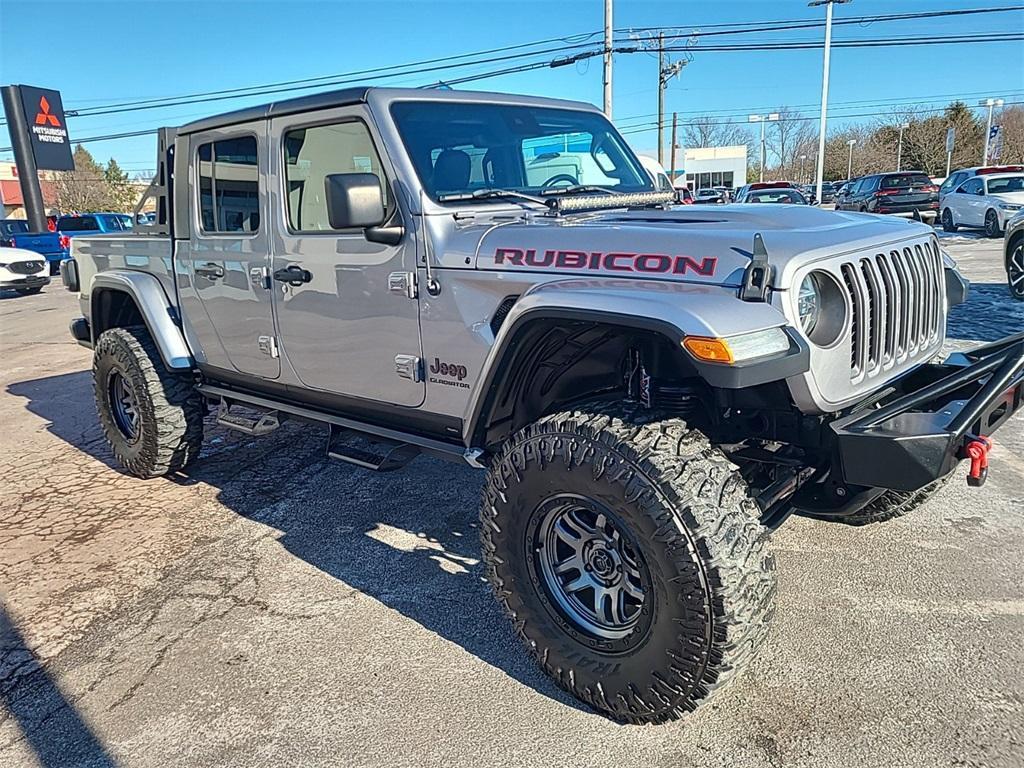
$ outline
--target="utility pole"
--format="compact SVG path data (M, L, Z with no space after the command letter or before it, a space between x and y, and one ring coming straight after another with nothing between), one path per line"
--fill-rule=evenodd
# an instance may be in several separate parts
M831 32L833 13L833 5L837 3L846 3L852 0L813 0L808 3L809 7L815 7L826 4L826 19L823 64L822 90L820 114L818 154L816 176L816 198L821 201L825 153L828 93L829 83Z
M673 112L671 137L670 158L670 168L668 172L669 178L674 187L675 181L674 175L676 168L677 129L677 112Z
M901 162L902 154L903 136L904 132L909 126L909 122L903 122L898 126L899 130L897 165L896 170L901 171Z
M1003 99L999 98L987 98L978 102L980 106L985 106L988 108L986 128L983 140L983 152L982 165L986 165L988 162L990 138L993 116L993 107L1002 107L1004 103Z
M613 0L604 0L604 46L603 69L603 110L608 120L612 121L612 57L613 35Z
M748 122L760 122L761 126L760 141L760 152L759 181L764 181L764 171L766 159L766 148L765 125L766 121L778 121L780 117L779 113L772 113L767 115L748 115Z
M664 94L666 81L665 78L665 67L664 34L659 32L658 39L658 75L659 79L658 88L658 105L657 110L658 128L657 132L658 148L658 158L659 164L664 164L663 142L664 120Z

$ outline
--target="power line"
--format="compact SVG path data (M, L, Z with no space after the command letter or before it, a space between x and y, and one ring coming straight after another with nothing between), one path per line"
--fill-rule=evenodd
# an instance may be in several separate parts
M96 116L131 111L166 108L188 104L237 99L346 83L370 75L385 78L464 67L579 49L591 44L586 41L600 34L600 30L459 54L334 74L236 88L192 93L178 96L139 100L67 110L69 117ZM709 26L718 30L711 32L694 31L667 37L671 40L694 35L701 37L780 31L790 29L810 29L822 26L820 21L793 20L783 23L777 22L755 26L756 22L742 22ZM1024 5L999 8L966 9L857 17L839 20L834 24L859 24L980 14L1001 13L1024 10ZM470 61L456 60L536 47L556 42L568 43L562 46ZM712 52L735 49L730 47L702 47L694 49ZM617 29L616 31L629 33L660 28ZM580 58L588 58L597 54L589 52ZM410 72L400 71L409 69L416 68Z

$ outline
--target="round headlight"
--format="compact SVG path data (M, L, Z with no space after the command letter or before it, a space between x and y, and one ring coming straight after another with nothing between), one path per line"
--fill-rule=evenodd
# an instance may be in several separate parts
M810 337L816 328L821 312L821 291L818 278L812 273L805 277L799 288L797 305L800 324L804 334Z

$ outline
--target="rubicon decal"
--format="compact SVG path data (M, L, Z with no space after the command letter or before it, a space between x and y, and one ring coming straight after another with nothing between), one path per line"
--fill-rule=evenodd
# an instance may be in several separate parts
M611 252L589 252L565 250L546 250L510 248L497 248L494 257L495 264L501 266L512 266L633 273L670 274L693 274L710 277L714 275L717 265L717 257L707 257L699 259L690 256L649 253Z

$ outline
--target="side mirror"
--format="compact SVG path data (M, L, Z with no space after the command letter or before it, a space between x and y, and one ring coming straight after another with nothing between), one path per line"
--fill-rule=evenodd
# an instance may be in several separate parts
M985 191L983 187L977 190L976 195L980 196L984 196L985 195Z
M325 176L325 192L329 224L332 229L370 228L379 226L384 223L385 211L380 179L377 175L370 173L344 173Z

